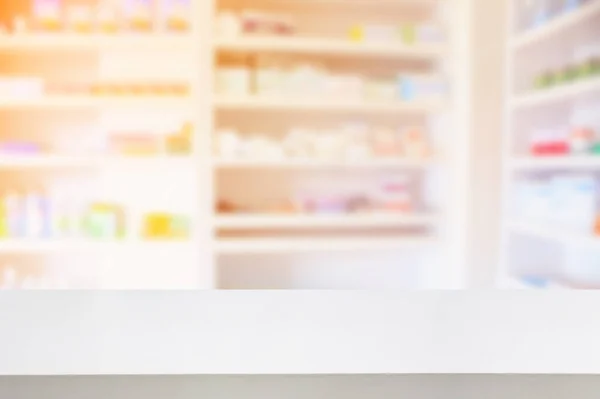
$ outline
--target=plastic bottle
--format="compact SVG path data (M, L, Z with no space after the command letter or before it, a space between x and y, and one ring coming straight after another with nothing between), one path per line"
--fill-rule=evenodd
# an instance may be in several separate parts
M24 203L25 235L30 238L41 238L43 231L43 217L41 209L41 204L40 195L37 189L32 189L25 196Z
M191 0L161 0L161 9L160 9L163 28L168 31L179 32L184 32L190 30L190 15L192 14L191 9Z
M22 200L22 198L17 191L8 191L4 199L8 225L8 235L12 238L19 238L24 236L25 224Z
M0 196L0 239L9 237L9 226L8 213L6 207L4 194L3 196Z
M584 1L582 0L563 0L563 11L565 12L569 12L573 11L577 9L581 6Z
M549 18L550 11L549 8L549 0L527 0L532 3L533 14L532 27L537 28L546 24Z

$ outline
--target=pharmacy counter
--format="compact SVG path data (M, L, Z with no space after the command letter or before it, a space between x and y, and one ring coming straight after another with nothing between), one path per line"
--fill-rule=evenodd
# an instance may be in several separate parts
M0 374L54 375L69 374L218 374L456 373L600 373L600 344L600 318L596 317L600 296L591 292L552 292L518 291L474 292L468 291L395 294L391 292L148 292L29 292L2 293L0 297L0 312L3 316L0 339L4 343L0 360Z

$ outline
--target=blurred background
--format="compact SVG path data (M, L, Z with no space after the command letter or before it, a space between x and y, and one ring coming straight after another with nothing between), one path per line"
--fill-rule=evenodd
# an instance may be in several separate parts
M43 0L0 0L0 289L390 289L397 290L495 288L552 289L593 288L600 286L599 156L600 150L600 0Z

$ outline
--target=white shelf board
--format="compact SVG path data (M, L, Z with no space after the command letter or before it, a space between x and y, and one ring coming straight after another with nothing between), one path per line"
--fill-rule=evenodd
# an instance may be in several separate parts
M50 239L46 240L38 239L0 239L0 253L57 253L61 254L65 252L106 252L129 251L146 251L156 249L167 249L179 250L192 248L191 241L149 241L133 240L113 241L89 240L77 239L73 240L65 239L56 240Z
M215 96L214 105L217 109L226 110L242 110L299 111L330 112L351 112L371 114L385 114L428 113L438 111L443 108L443 101L394 102L340 101L304 100L303 99L280 97L271 97L249 96L243 97Z
M214 161L214 166L221 169L333 169L331 168L339 169L343 168L348 169L366 169L389 168L425 168L438 164L438 159L373 159L350 161L327 161L298 159L282 160L236 160L218 159Z
M42 108L47 108L51 109L58 108L72 108L117 107L164 108L191 108L190 100L185 97L178 97L158 96L154 97L130 96L115 97L71 96L44 96L35 98L0 98L0 108L10 109L21 108L29 109Z
M598 92L600 94L600 77L586 79L581 81L569 84L565 84L555 88L550 88L516 96L512 101L513 108L523 108L548 105L559 102L572 100L580 96Z
M311 228L372 228L418 226L426 226L436 223L437 218L429 215L415 214L407 214L373 213L375 214L319 215L304 215L300 214L288 215L234 215L218 216L215 222L215 226L220 229L254 229L277 228L290 228L294 229Z
M12 51L19 50L37 50L54 51L64 49L103 49L122 48L135 50L144 49L157 49L161 51L172 49L184 50L194 48L193 36L185 34L125 34L103 35L92 34L88 35L78 34L48 34L22 33L24 34L6 35L0 35L0 50L4 51L8 50Z
M581 246L600 245L600 236L597 237L591 234L588 235L577 232L572 232L559 226L552 226L540 224L533 222L514 222L509 225L510 232L524 234L533 237L556 242L565 245L574 245Z
M283 37L242 37L233 38L221 38L216 41L215 48L222 51L249 52L303 53L307 53L337 56L372 57L408 59L435 59L443 57L446 52L446 46L442 45L424 44L407 45L400 43L359 43L341 39L309 38Z
M596 0L591 0L586 4L581 6L576 10L567 13L548 22L542 26L523 33L515 37L512 42L512 48L519 49L542 42L546 40L551 40L562 34L567 30L572 29L596 17L600 17L600 1Z
M600 155L595 156L589 155L591 156L552 156L538 157L528 156L518 157L511 159L511 167L514 169L528 169L532 170L559 169L583 169L600 168Z
M385 238L340 238L320 237L309 239L267 239L263 238L233 239L220 239L216 241L216 253L225 255L268 254L307 252L339 252L395 250L410 249L414 249L437 243L436 239L429 237L419 238L411 237Z
M116 167L157 166L165 167L172 166L193 166L193 161L188 157L159 155L161 156L135 157L97 156L84 157L78 156L44 155L30 156L8 156L0 155L0 168L22 169L39 168L64 168L95 167Z
M506 280L500 288L503 289L517 290L540 291L559 291L570 290L573 289L563 285L556 281L552 281L542 287L537 287L526 283L516 276L512 276Z

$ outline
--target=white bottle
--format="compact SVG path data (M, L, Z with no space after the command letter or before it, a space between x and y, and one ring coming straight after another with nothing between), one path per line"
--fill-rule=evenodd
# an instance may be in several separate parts
M11 238L22 238L24 234L25 226L23 197L16 191L9 191L5 197L5 203L8 221L9 234Z
M24 201L24 214L26 230L25 235L29 238L40 238L43 233L44 222L41 207L41 198L37 191L33 190L26 194Z

